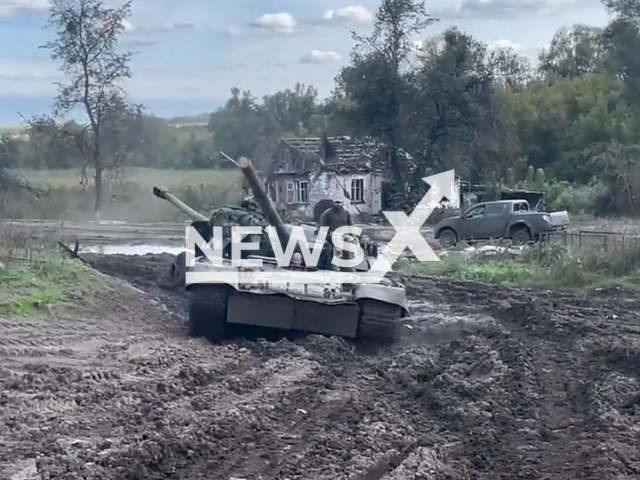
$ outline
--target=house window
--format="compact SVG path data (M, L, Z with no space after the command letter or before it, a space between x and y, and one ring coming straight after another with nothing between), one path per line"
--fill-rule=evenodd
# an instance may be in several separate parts
M269 184L268 188L270 200L273 202L277 202L278 201L277 188L277 183L274 182Z
M353 179L351 182L351 198L352 202L357 203L364 203L364 179Z
M287 182L287 203L292 204L296 203L299 204L305 204L309 202L308 181L298 181L296 182Z
M291 204L295 203L295 186L294 182L287 182L287 204Z

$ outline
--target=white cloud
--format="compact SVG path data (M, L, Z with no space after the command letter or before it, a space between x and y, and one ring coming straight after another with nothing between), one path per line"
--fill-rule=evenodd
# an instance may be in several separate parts
M231 35L241 35L245 32L244 31L242 28L234 26L230 26L229 28L228 26L227 32Z
M373 24L374 20L374 15L364 7L359 5L357 6L350 6L337 10L328 10L324 16L325 21L339 23L350 23L362 26L367 26Z
M341 60L341 56L335 52L329 51L323 51L313 50L301 58L301 63L328 63Z
M58 70L57 65L51 60L34 60L11 58L0 58L0 91L8 95L23 95L30 96L55 95L56 89L54 82L62 81L64 77Z
M0 0L0 17L9 17L21 11L46 11L50 5L49 0Z
M558 12L567 8L580 4L584 4L592 2L592 0L464 0L456 6L435 12L436 16L443 18L511 18L529 15L546 15Z
M133 32L135 29L134 25L127 19L124 19L122 23L124 28L124 31L128 33Z
M492 42L490 42L488 46L490 50L505 49L513 49L514 52L518 53L522 52L527 49L522 45L515 42L509 39L503 38Z
M255 21L254 25L261 28L282 33L291 33L295 31L297 26L297 22L293 16L289 13L283 13L269 14L265 14Z

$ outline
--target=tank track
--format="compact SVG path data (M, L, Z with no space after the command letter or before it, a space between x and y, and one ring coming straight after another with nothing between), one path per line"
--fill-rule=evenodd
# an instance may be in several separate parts
M227 324L226 319L228 291L227 287L220 285L197 285L188 290L190 294L189 313L189 333L193 336L206 338L211 341L219 341L224 340L227 336Z
M402 314L401 307L380 302L373 300L360 300L361 315L359 323L357 336L358 340L366 340L381 343L393 343L399 338L401 330L401 324L400 320Z

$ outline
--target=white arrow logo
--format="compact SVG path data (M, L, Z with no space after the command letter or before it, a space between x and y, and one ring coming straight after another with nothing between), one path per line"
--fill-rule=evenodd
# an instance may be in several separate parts
M456 193L455 184L455 171L452 170L422 179L431 187L409 217L403 212L383 212L397 233L376 261L368 273L375 276L380 281L392 267L395 262L407 247L413 252L418 260L423 262L440 260L421 234L420 229L444 197L455 205L459 205L459 197Z

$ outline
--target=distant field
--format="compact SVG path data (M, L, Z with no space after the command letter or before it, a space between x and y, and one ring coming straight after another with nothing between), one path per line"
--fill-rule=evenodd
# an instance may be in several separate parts
M24 127L20 125L0 125L0 135L9 134L20 134L24 131Z
M126 170L122 177L122 181L134 182L143 187L164 186L171 188L178 188L188 186L206 185L212 187L218 187L225 189L234 184L241 176L240 171L226 170L179 170L144 168L132 168ZM42 170L14 169L10 173L22 176L35 185L55 187L76 187L79 183L79 169Z

